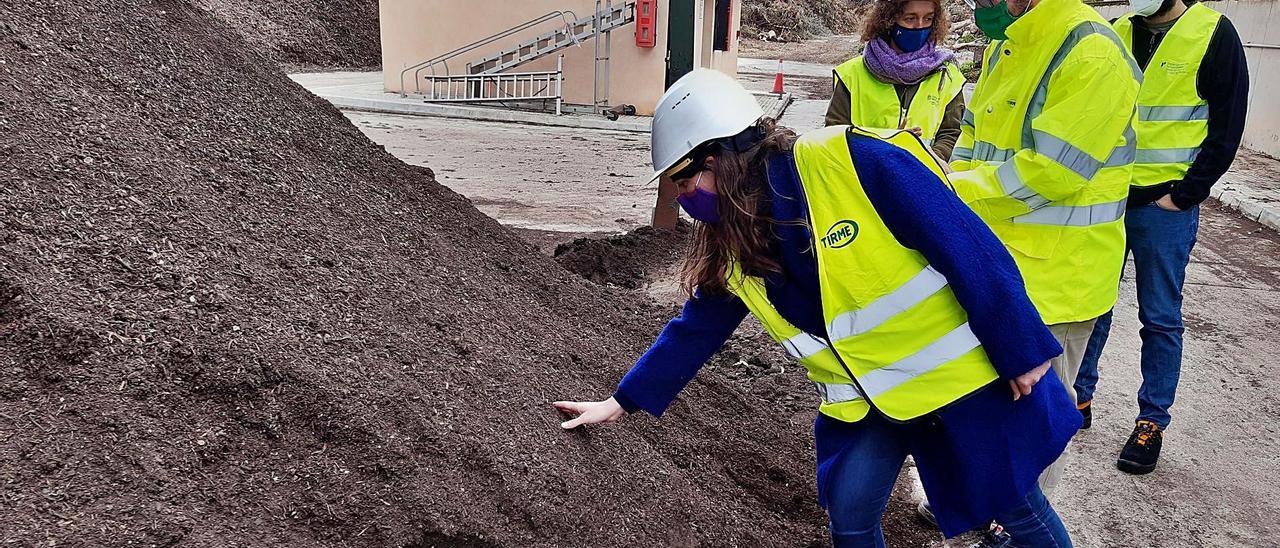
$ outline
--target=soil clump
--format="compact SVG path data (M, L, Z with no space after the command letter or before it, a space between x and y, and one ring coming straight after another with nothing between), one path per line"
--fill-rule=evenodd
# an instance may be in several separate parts
M628 233L604 238L580 238L557 246L553 255L560 264L570 271L598 284L618 286L629 289L637 289L658 281L661 275L678 271L679 263L686 254L688 241L692 233L692 226L683 220L674 228L656 228L649 226L640 227Z

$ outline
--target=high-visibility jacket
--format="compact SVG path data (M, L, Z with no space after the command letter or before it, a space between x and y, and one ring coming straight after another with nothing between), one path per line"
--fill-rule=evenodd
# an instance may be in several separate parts
M851 93L851 123L856 126L877 131L918 127L922 129L922 138L927 143L932 143L941 127L948 105L961 93L965 80L963 75L955 64L949 62L922 81L908 108L903 109L894 85L878 80L866 67L863 56L858 56L836 67L835 75Z
M1107 22L1079 0L1043 0L1007 28L1008 39L992 43L985 52L985 65L961 125L962 133L953 154L951 180L959 196L982 217L1005 244L1019 266L1032 301L1047 324L1083 321L1103 315L1116 303L1125 246L1124 215L1136 143L1132 124L1142 71Z
M1144 82L1138 97L1137 121L1134 126L1138 142L1132 181L1132 186L1150 186L1182 179L1199 153L1201 145L1208 135L1208 103L1198 94L1197 75L1222 14L1200 3L1196 3L1187 10L1167 33L1152 56L1144 72ZM1133 24L1130 16L1117 19L1114 28L1124 44L1132 52Z
M900 244L882 221L861 185L849 150L847 131L873 137L878 134L848 126L833 126L801 136L794 146L794 160L812 225L826 333L805 333L784 319L770 303L762 278L744 275L736 264L730 267L728 289L741 299L774 339L807 368L809 379L815 382L823 399L819 412L849 423L864 418L873 407L891 420L906 421L928 414L996 380L999 376L980 343L970 329L967 315L956 299L944 276L932 268L921 254ZM906 149L942 177L941 169L920 140L905 131L886 139Z

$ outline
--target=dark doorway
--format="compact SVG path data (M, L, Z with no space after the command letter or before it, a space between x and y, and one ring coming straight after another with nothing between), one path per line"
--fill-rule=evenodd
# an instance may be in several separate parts
M667 48L667 55L666 88L681 77L692 71L695 65L694 54L695 20L694 14L695 0L670 0L669 7L669 18Z

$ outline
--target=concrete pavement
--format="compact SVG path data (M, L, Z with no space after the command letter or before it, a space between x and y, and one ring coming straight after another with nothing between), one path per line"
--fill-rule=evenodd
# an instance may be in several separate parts
M1210 201L1202 210L1200 239L1188 268L1184 307L1186 327L1182 379L1158 469L1148 476L1130 476L1115 469L1115 459L1131 431L1137 410L1136 395L1140 382L1137 308L1130 261L1116 309L1111 338L1100 362L1101 379L1094 403L1094 427L1076 436L1066 478L1053 500L1079 547L1280 546L1280 524L1273 506L1280 492L1280 358L1280 236Z
M290 74L291 79L340 109L461 119L483 122L494 122L563 127L584 129L646 133L650 132L651 118L646 116L621 116L616 120L610 120L599 114L566 112L560 115L526 110L517 110L473 103L428 103L413 95L405 97L384 91L382 72L317 72ZM778 95L770 93L771 87L757 92L756 98L765 114L776 118L786 109L792 98L789 93Z

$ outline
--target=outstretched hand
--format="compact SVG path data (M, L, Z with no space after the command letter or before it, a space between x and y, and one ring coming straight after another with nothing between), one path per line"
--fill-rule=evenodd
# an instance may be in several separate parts
M584 425L615 422L627 414L615 398L611 397L605 401L591 402L558 401L552 403L553 407L563 412L576 416L576 418L561 423L561 427L565 429L571 429Z
M1051 362L1046 360L1046 362L1016 378L1009 381L1013 394L1013 400L1016 401L1023 396L1030 395L1034 386L1038 383L1050 368Z

